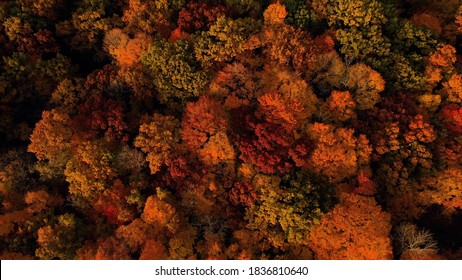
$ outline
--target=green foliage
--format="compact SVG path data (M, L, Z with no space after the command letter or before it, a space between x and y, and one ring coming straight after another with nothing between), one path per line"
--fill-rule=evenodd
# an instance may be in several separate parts
M211 26L210 30L201 33L196 40L194 51L197 59L202 65L207 66L215 62L227 62L232 60L233 58L247 50L253 49L246 43L249 36L258 32L261 26L260 22L251 18L238 19L234 20L221 16L223 17L218 18L215 24Z
M333 205L335 201L333 186L324 180L315 178L310 174L302 172L289 174L282 177L258 175L254 179L253 184L259 195L259 200L253 205L248 208L246 212L247 228L258 231L261 234L274 246L281 247L288 244L293 245L306 245L309 231L314 225L318 224L322 214L328 211Z
M321 18L309 5L310 1L306 0L302 1L296 0L285 0L284 4L287 10L288 14L286 18L286 23L290 24L298 28L308 31L314 35L321 34L323 30L327 29L327 22L321 19Z
M341 0L329 0L326 4L326 8L329 25L339 28L366 28L370 26L385 24L387 20L383 14L381 2L376 0L361 0L357 1Z
M56 218L58 219L53 226L49 225L43 227L38 230L38 237L37 241L40 247L36 251L36 256L42 259L55 259L70 260L74 258L75 252L82 244L85 237L83 229L84 227L83 221L79 219L73 214L64 214Z
M458 41L462 30L462 8L459 0L219 0L2 0L0 10L0 258L81 259L224 259L397 258L402 250L390 247L390 227L402 222L438 228L434 238L444 241L440 253L451 252L451 259L462 244L455 229L462 204L459 187L462 175L462 80ZM413 247L403 254L408 258L422 257Z
M194 97L198 97L203 91L208 81L207 74L200 69L193 55L192 48L189 42L180 40L173 44L168 42L162 38L158 38L156 42L144 53L141 60L149 74L153 78L153 82L159 94L159 102L166 103L171 100L176 100L185 101Z

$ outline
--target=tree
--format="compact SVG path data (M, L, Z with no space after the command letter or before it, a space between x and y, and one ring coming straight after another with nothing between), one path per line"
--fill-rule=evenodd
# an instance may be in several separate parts
M285 127L289 130L297 127L305 121L306 117L303 106L302 106L301 102L296 99L285 101L281 95L276 93L269 93L263 95L258 98L259 107L256 113L257 116L260 115L268 122L273 124L277 124Z
M109 149L107 142L103 141L86 141L77 146L72 158L68 162L64 171L64 175L66 176L66 180L69 184L69 193L77 205L79 205L79 201L82 199L88 203L94 200L107 188L116 175L113 165L114 156Z
M390 43L388 39L383 36L383 32L382 25L387 22L387 18L383 10L383 5L380 1L372 0L363 0L353 3L343 0L334 0L324 1L314 0L311 5L317 13L322 17L326 17L328 22L329 26L336 28L336 37L340 44L340 52L349 60L354 60L359 59L364 60L373 67L378 67L386 63L385 58L390 54Z
M80 247L83 241L84 237L82 230L82 222L72 214L65 214L57 217L57 223L53 225L48 225L40 228L37 233L38 234L37 241L39 247L36 251L36 256L42 259L52 259L56 258L61 259L73 259L76 249Z
M359 110L371 109L372 107L380 101L380 94L385 88L385 82L379 73L374 70L368 66L364 64L359 63L352 66L347 69L348 80L347 81L347 86L350 90L352 92L353 98L356 103Z
M260 1L252 0L225 0L226 6L233 11L239 15L243 15L247 14L251 15L255 15L261 12L262 5Z
M228 62L238 55L248 50L252 50L254 48L247 43L248 39L252 34L256 34L260 28L259 22L251 18L241 18L234 20L221 15L211 27L209 31L204 31L199 34L195 42L194 51L196 59L204 66L208 66L215 62Z
M278 2L274 4L270 4L264 12L263 15L265 24L270 25L274 25L283 24L285 19L287 15L286 7Z
M315 94L313 89L309 83L300 74L287 69L282 68L275 65L265 65L264 71L260 74L261 78L259 82L263 88L260 93L258 99L260 103L268 99L275 99L276 103L282 103L286 105L281 104L278 106L287 106L287 108L293 107L295 112L289 113L295 115L299 125L301 125L318 112L318 106L320 105L320 101ZM270 106L276 106L274 104Z
M145 244L141 252L140 259L141 260L165 260L166 258L166 249L164 245L160 242L156 240L155 240L150 239L146 240Z
M252 100L257 97L258 93L262 86L259 77L252 67L238 62L234 62L227 65L219 71L209 85L209 94L215 99L224 103L224 106L227 110L236 108L247 104Z
M258 171L265 174L286 173L291 171L297 167L302 167L307 164L309 152L311 148L310 142L303 138L299 139L293 138L293 135L280 125L274 124L267 122L256 122L248 117L246 127L248 134L242 135L239 144L239 149L241 153L240 157L244 162L253 164Z
M326 100L326 114L331 116L335 121L339 122L343 122L348 120L352 118L356 115L354 110L356 106L356 102L353 99L349 91L333 91L330 96Z
M56 195L52 195L47 192L43 190L37 191L31 191L26 193L24 197L24 202L28 205L26 211L33 213L39 213L51 207L59 207L64 203L64 199L61 197Z
M315 59L315 55L326 50L319 49L316 45L313 39L309 33L305 31L297 29L292 26L284 24L278 24L274 25L268 25L263 28L259 40L260 40L260 44L264 46L263 50L266 56L273 61L279 64L292 66L296 70L302 72L308 77L311 73L311 66Z
M181 226L181 219L180 214L173 205L161 199L157 196L149 196L145 204L145 208L141 217L143 221L154 226L159 228L168 230L170 233L177 234Z
M70 19L57 23L56 28L56 35L65 37L72 49L82 52L88 52L92 51L96 60L101 60L105 55L99 47L101 44L105 33L114 28L114 26L117 21L117 17L113 16L113 18L107 11L107 4L103 3L103 1L83 1L79 3L77 10L73 11Z
M52 20L56 20L59 12L63 4L62 0L19 0L18 2L20 3L22 11L38 16L42 17L46 17Z
M194 33L198 31L207 31L214 23L219 17L223 16L227 12L225 7L220 5L212 6L205 3L197 3L191 2L181 9L179 13L177 24L180 29L188 33Z
M424 177L418 186L416 186L419 191L417 194L419 203L421 207L427 207L431 205L438 205L442 207L444 213L451 215L462 208L462 198L460 194L460 189L462 186L461 182L462 176L462 169L458 166L453 167L449 167L433 176Z
M151 174L157 173L163 165L169 165L171 157L171 153L175 150L176 146L179 142L180 134L179 128L180 124L178 120L171 116L165 116L155 113L150 122L140 125L139 135L135 138L134 146L139 148L148 155L146 159L149 163Z
M323 213L328 211L334 202L333 191L332 185L322 180L318 180L310 177L310 174L301 172L291 174L287 174L281 178L276 176L257 175L252 182L253 187L258 195L258 199L251 205L247 208L245 219L248 221L247 228L256 231L271 243L272 246L281 248L288 245L302 246L308 244L308 235L310 230L318 223Z
M310 165L315 172L328 176L333 181L338 182L355 175L358 174L360 168L368 164L372 150L368 140L364 135L354 136L354 130L345 128L336 128L333 126L320 123L315 123L308 128L308 136L314 141L315 147L310 157Z
M446 95L447 101L450 102L461 104L462 102L462 75L458 74L453 74L455 75L452 75L448 82L444 83L443 85L443 89Z
M141 33L136 36L132 39L121 30L119 29L113 29L106 33L103 42L104 46L108 51L116 60L122 67L128 67L132 66L140 60L142 52L143 52L148 48L150 41L148 37Z
M125 244L131 253L136 253L141 251L141 249L145 247L148 240L155 241L158 245L163 246L162 242L154 240L157 238L161 240L166 239L162 234L162 230L154 227L146 222L139 218L135 218L128 225L122 225L117 229L115 234L117 239L122 243ZM150 244L151 247L153 244Z
M401 259L416 260L422 260L441 259L438 255L438 250L437 243L434 239L432 233L427 230L423 229L419 229L416 225L408 223L400 224L396 230L396 240L399 245L399 251L401 254Z
M462 134L462 107L456 104L450 104L443 107L438 116L442 121L442 127L444 130L457 136Z
M153 1L139 0L128 0L128 6L124 11L122 19L127 24L129 29L138 32L145 32L149 34L156 32L165 37L167 37L171 30L171 19L174 13L181 9L184 5L186 1L184 0L175 0L171 1L167 0L157 0Z
M123 184L120 180L115 180L113 186L103 191L101 195L95 200L94 207L101 214L106 217L108 223L117 225L126 222L133 220L135 214L128 203L126 198L129 194L128 190Z
M95 256L95 260L127 260L131 259L129 249L125 243L117 239L113 236L103 239L98 240L97 249Z
M187 104L181 125L181 137L187 148L191 151L196 151L204 163L208 165L215 165L221 162L231 161L235 158L234 150L230 142L226 133L228 126L228 121L222 105L218 102L207 96L203 96L196 102L192 102Z
M100 95L96 95L89 98L82 104L77 107L78 114L72 119L72 124L78 136L81 140L85 140L96 139L103 136L109 140L121 140L123 143L129 139L126 134L127 126L124 119L125 115L125 104L119 99L107 99Z
M70 158L71 139L72 133L70 127L71 121L68 115L56 109L49 111L44 111L42 115L42 119L38 122L33 132L30 137L31 144L28 147L28 151L34 153L39 160L40 161L47 161L49 168L62 173L67 162Z
M142 56L141 61L148 71L159 94L158 98L160 102L165 103L170 100L177 100L184 101L200 95L207 83L207 74L199 68L193 54L192 48L189 42L181 40L172 44L159 37L148 49Z
M392 255L392 248L389 236L391 229L391 219L389 214L385 212L378 206L373 198L352 194L343 194L341 198L341 203L337 205L334 209L322 218L320 224L313 229L310 233L310 241L309 246L314 252L317 259L345 259L349 260L360 259L367 259L371 260L384 259L391 259Z

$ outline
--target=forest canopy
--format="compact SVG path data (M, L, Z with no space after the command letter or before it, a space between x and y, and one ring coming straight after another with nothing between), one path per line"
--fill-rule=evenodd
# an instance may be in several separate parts
M0 259L333 259L462 259L462 4L461 0L209 0L5 0L0 2L0 243Z

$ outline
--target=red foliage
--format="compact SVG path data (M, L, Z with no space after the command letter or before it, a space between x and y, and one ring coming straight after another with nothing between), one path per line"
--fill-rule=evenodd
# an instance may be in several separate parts
M372 175L372 171L369 169L361 171L358 175L356 180L357 180L358 185L353 191L354 193L359 194L370 196L375 194L377 191L377 186L375 182L371 179Z
M304 167L307 163L307 159L310 148L309 142L302 140L295 140L289 131L286 130L284 126L266 122L258 123L248 118L247 126L251 137L242 139L239 143L239 149L241 153L240 157L244 162L254 164L258 170L266 174L272 174L277 172L284 173L290 172L296 167Z
M228 121L225 117L225 111L220 103L207 96L203 96L196 102L192 102L187 104L181 125L181 137L187 147L193 151L194 151L203 146L208 140L212 136L221 131L226 130Z
M50 53L54 53L59 51L60 49L52 35L52 32L48 30L39 30L39 31L30 36L23 38L19 44L18 50L22 52L26 52L39 59L43 54Z
M79 135L86 139L95 138L102 134L110 139L119 139L123 141L127 141L128 137L125 132L127 128L127 126L124 120L125 108L123 101L112 99L105 99L101 96L96 96L89 99L84 103L78 107L78 114L73 120L73 126L79 128Z
M133 219L133 213L130 213L128 204L125 197L129 194L128 190L125 188L120 180L116 180L113 187L105 190L95 203L95 207L97 211L107 218L107 222L110 224L120 225L127 221ZM126 212L122 217L121 212Z
M449 104L443 108L439 114L439 118L442 120L443 128L452 133L458 135L462 134L462 107L456 104Z
M219 5L215 6L211 6L207 4L203 3L196 3L192 2L180 11L178 21L178 25L180 29L189 33L193 33L199 31L208 30L218 17L225 15L226 11L226 7Z
M189 156L185 155L181 155L171 160L168 169L168 173L164 176L164 180L168 183L169 186L181 192L186 188L190 187L204 178L206 171L197 159L191 155Z
M174 43L179 40L185 40L189 38L189 37L188 33L185 32L178 27L171 32L169 40L170 43Z
M236 182L233 187L229 192L229 198L232 204L237 205L242 205L248 207L254 204L254 202L258 199L258 195L251 184Z
M95 257L96 260L124 260L131 259L129 249L126 245L116 238L112 236L106 239L98 241L98 248Z

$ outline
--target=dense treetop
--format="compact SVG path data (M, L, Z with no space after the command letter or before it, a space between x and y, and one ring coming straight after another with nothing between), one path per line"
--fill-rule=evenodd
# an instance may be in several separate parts
M0 259L437 259L462 258L462 4L461 0L221 0L217 1L201 0L5 0L0 2L0 255Z

